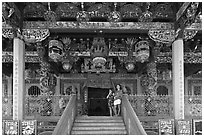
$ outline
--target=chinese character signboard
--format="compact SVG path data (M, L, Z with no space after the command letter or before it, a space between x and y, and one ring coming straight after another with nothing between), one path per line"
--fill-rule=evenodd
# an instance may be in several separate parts
M159 134L162 135L174 135L174 120L172 119L160 119L159 122Z
M16 120L3 120L3 134L6 135L19 135L19 122Z
M21 134L24 135L36 135L37 131L36 133L37 124L36 120L25 120L21 122Z
M176 134L179 135L191 135L192 133L192 124L191 120L180 120L176 121Z
M193 120L193 134L196 135L202 135L202 120Z

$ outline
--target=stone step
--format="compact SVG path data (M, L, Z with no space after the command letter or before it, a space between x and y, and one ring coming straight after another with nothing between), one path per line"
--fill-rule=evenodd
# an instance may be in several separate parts
M117 122L113 123L105 123L107 122L101 123L103 122L99 123L89 123L79 122L75 122L73 126L124 126L124 123L120 122L116 123Z
M103 123L108 122L108 123L112 123L117 122L115 123L123 122L123 120L121 119L76 119L75 122L79 122L84 123L90 122L95 123L93 122L101 123L99 122Z
M101 131L104 130L102 131L107 130L112 130L110 131L115 130L113 131L120 130L118 131L122 130L125 130L125 126L107 126L101 127L103 126L94 127L96 126L92 127L94 126L89 127L79 126L74 126L72 129L72 131L76 131L83 130L93 131L97 130Z
M127 134L126 130L120 130L122 131L115 130L117 131L71 131L71 134L74 135L126 135Z
M113 120L118 119L122 119L122 117L118 117L112 116L114 117L106 116L82 116L80 117L76 117L76 119L87 119L85 120L90 119L88 120L93 119L109 119L107 120L115 119Z

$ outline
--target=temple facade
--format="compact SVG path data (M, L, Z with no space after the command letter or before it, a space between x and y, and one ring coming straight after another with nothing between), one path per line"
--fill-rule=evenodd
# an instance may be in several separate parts
M3 135L35 135L100 134L104 135L109 134L160 135L166 134L177 135L197 135L202 134L202 14L202 2L197 2L2 2L2 115ZM107 97L110 90L117 92L116 85L120 85L122 96L119 116L111 116Z

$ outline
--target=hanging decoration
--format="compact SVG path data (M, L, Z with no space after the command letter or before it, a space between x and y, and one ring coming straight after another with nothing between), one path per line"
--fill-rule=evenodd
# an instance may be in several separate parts
M85 22L89 21L89 16L88 12L84 11L84 2L81 2L81 7L82 11L77 12L77 13L76 17L77 21L81 22Z
M44 19L47 21L53 22L58 20L59 18L55 12L51 10L50 2L48 2L48 11L44 13Z
M45 11L46 13L46 8L43 4L36 2L29 2L27 6L25 7L23 11L23 15L25 19L32 18L43 18L44 16Z
M79 13L79 9L75 4L71 3L67 3L63 2L64 3L59 4L55 11L55 12L57 15L58 16L61 18L76 18L77 14L78 11Z
M153 19L153 15L151 11L149 11L150 6L150 2L146 2L146 11L141 14L139 18L139 22L151 22Z
M116 11L117 6L117 2L114 2L114 10L112 13L111 11L108 17L108 20L111 22L118 22L122 19L121 18L120 12Z
M136 55L135 54L136 59L142 63L144 62L149 58L150 52L149 50L150 44L147 40L142 40L136 43L138 44L135 45L135 49Z
M25 42L32 43L40 42L46 39L50 34L50 33L49 29L23 29L23 30L22 34L25 41Z
M55 40L50 40L49 43L49 53L48 54L51 59L55 62L57 62L62 58L64 54L63 49L63 45L61 41Z
M111 13L111 10L109 6L109 5L108 1L107 3L97 3L95 4L90 6L87 11L89 14L90 18L108 18L109 13Z
M158 42L167 43L173 42L175 39L175 30L164 30L160 29L162 30L158 30L152 29L151 31L151 28L148 32L149 37L154 41Z
M154 19L159 19L157 20L161 19L165 19L166 20L167 19L171 21L172 20L174 20L175 16L174 17L174 13L171 7L171 4L169 3L158 3L160 4L156 4L158 5L156 6L154 11L153 14Z
M130 19L128 18L134 19L138 19L138 18L142 13L142 11L140 7L136 5L132 4L126 4L120 8L121 16L123 19Z

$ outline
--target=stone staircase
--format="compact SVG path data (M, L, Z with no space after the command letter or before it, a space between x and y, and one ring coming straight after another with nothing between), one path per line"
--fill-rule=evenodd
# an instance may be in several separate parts
M118 117L100 116L85 116L83 117L76 117L71 133L71 135L126 135L127 133L122 117Z

